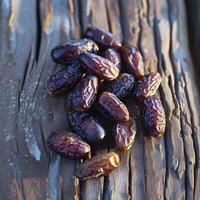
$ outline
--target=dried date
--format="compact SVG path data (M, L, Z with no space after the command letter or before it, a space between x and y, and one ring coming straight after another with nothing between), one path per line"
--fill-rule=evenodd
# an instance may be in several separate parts
M80 39L78 40L71 40L61 45L59 45L52 49L51 54L51 56L54 62L61 64L64 64L74 62L78 57L81 53L90 52L94 52L94 53L98 51L98 47L96 43L91 40L87 39Z
M137 127L136 129L136 123L133 119L129 119L129 121L125 122L120 122L115 125L113 129L114 138L116 146L120 151L125 152L129 150L133 143L135 139Z
M124 103L119 100L114 94L107 92L103 92L100 96L98 103L99 109L102 114L111 119L115 121L128 121L129 119L129 113L127 108Z
M47 88L50 95L54 95L61 94L61 93L66 92L74 87L81 79L83 74L82 71L80 64L76 63L72 63L74 64L71 64L64 69L57 72L51 76L50 77L47 82Z
M140 78L138 77L144 76L144 65L142 57L139 51L134 46L130 45L125 45L121 47L120 50L122 58L129 72L135 76L135 78Z
M130 74L126 73L122 73L118 76L119 77L110 83L109 84L106 90L107 91L114 94L119 98L123 98L129 94L133 87L134 83L134 77Z
M79 59L84 68L85 68L90 72L98 77L98 78L106 80L112 80L116 79L119 74L119 69L110 61L109 60L97 55L90 53L84 53L79 56Z
M154 73L156 74L149 74L144 76L137 81L137 84L134 90L134 97L140 102L141 102L145 99L149 97L154 95L155 94L157 90L160 85L161 81L161 77L159 73Z
M105 153L97 155L88 160L81 164L77 172L76 173L76 177L80 179L81 180L92 179L97 178L104 175L107 175L112 171L119 166L120 162L120 159L118 155L114 152L109 152L111 153Z
M71 112L69 116L69 121L72 128L77 135L86 140L90 143L95 143L99 142L103 140L105 136L105 131L103 127L101 125L94 117L87 113L83 112L82 113L78 112Z
M121 60L120 56L116 50L114 49L108 48L110 49L107 49L104 53L104 57L109 60L120 70L121 70Z
M71 94L70 101L70 106L72 110L81 112L82 111L88 110L91 107L95 100L98 89L98 79L96 76L89 74L82 79Z
M61 156L66 157L72 159L89 158L90 154L90 148L89 144L88 144L79 137L76 135L70 132L52 132L47 141L49 147L55 152L61 155Z
M109 48L120 49L118 48L122 45L121 44L118 40L116 40L115 36L111 33L99 28L93 27L88 27L84 34L85 39L86 38L88 38L96 42L101 50L105 50L105 49Z
M153 97L152 97L145 99L141 108L142 121L145 128L148 136L159 137L163 135L165 131L166 123L166 121L165 112L161 101Z

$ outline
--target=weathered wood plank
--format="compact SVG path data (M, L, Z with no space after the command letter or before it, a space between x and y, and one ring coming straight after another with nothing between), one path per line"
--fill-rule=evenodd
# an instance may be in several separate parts
M132 199L136 199L140 200L146 199L145 186L145 181L144 160L144 140L141 130L140 132L141 128L140 120L137 120L137 127L138 133L134 145L131 149L130 156L129 181L130 179L129 186L129 191ZM140 31L139 20L137 2L135 1L120 1L121 20L122 24L123 37L123 41L126 43L130 43L136 46L138 46L139 40L139 33ZM130 102L129 106L132 111L132 117L136 119L139 115L139 111L137 107L133 106L132 100L130 98ZM132 5L132 9L130 6L128 5Z
M46 94L46 83L47 77L53 73L53 71L61 69L61 66L55 66L50 58L50 49L59 43L63 42L72 38L76 38L80 37L80 29L78 17L78 13L79 9L78 6L77 1L58 1L40 1L39 4L40 8L39 13L41 17L41 22L40 20L41 28L41 43L39 51L39 56L36 69L41 70L42 66L44 69L39 72L35 72L35 74L39 73L42 77L41 78L42 82L41 86L36 94L38 98L42 95L39 90L42 90L46 97L45 98L44 103L40 102L41 106L45 113L41 120L42 128L42 132L45 143L50 132L58 130L65 130L69 128L67 121L67 115L68 111L65 110L65 96L61 97L51 98ZM76 166L76 162L71 160L63 159L61 160L58 155L51 154L49 162L47 184L47 197L50 199L73 199L74 195L73 189L74 187L73 176ZM37 115L41 116L39 109ZM48 158L50 154L47 154Z
M161 51L160 54L160 58L162 63L161 68L166 75L167 81L171 91L173 91L173 100L175 106L172 111L172 116L168 119L170 120L169 124L173 125L173 120L177 117L177 124L174 124L174 128L179 123L179 127L166 135L167 140L166 145L168 154L167 159L168 175L166 181L166 186L165 195L167 199L174 198L181 199L185 197L187 199L192 199L194 191L194 171L195 155L192 136L193 132L191 128L192 124L190 115L191 113L188 107L189 104L186 87L187 83L184 79L185 76L192 76L191 82L195 85L194 77L193 73L190 69L192 65L188 47L188 42L186 21L185 6L184 1L169 1L168 4L161 4L161 8L158 14L159 25L158 30L161 39L160 46ZM166 23L163 16L163 6L168 6L168 13L169 23ZM165 90L166 87L162 87L163 92L162 95L162 99L167 102L169 108L172 104L168 100ZM169 37L169 46L164 45ZM168 27L170 27L170 32L167 33ZM195 109L196 111L198 108L196 104ZM188 71L190 71L190 75L188 75ZM171 69L172 71L167 71ZM199 120L197 119L197 124Z
M138 197L138 199L164 199L165 175L165 152L164 139L162 138L158 140L152 139L140 138L140 143L138 143L138 147L133 147L131 152L132 156L131 158L133 167L137 165L138 160L134 153L139 151L144 153L142 156L144 160L140 160L141 168L132 169L132 176L133 182L138 188L133 189L132 198ZM124 1L125 6L123 12L127 21L127 27L124 28L127 33L127 38L131 38L125 41L137 45L143 55L145 63L145 68L146 72L153 72L157 71L157 66L158 60L157 60L155 44L154 28L153 13L149 12L151 8L155 5L153 2L141 1L131 1ZM144 135L140 125L138 128L138 134ZM134 13L130 6L128 6L132 4L134 5ZM145 190L144 194L144 188L138 184L144 184ZM134 185L130 186L134 188ZM143 144L143 147L140 145ZM137 178L136 180L135 175Z
M192 86L193 84L197 84L199 86L200 81L199 83L200 78L199 74L200 70L199 47L199 43L200 39L199 32L200 17L198 9L200 5L200 2L197 0L193 0L189 1L185 1L186 3L187 14L188 20L188 28L190 39L190 48L193 60L195 73L195 76L193 71L191 67L186 65L187 66L187 70L185 70L184 79L185 83L188 83L185 85L186 89L186 93L188 102L188 106L190 111L191 117L191 125L193 141L194 145L195 157L196 160L194 168L194 194L193 196L195 200L197 200L200 196L200 134L199 136L200 129L199 110L200 112L199 98L199 94L197 90L197 88ZM197 81L195 81L195 77L197 78Z
M194 62L195 75L197 79L197 83L200 89L200 59L199 55L200 47L199 48L200 40L199 34L200 20L199 9L200 5L200 1L196 0L189 0L191 1L186 0L185 3L186 3L187 15L188 21L188 25L190 45L191 54Z
M0 162L1 169L0 172L0 181L2 186L0 194L1 199L25 198L26 192L24 185L23 177L27 176L23 170L23 168L27 154L27 148L24 141L24 135L18 131L18 113L20 106L19 96L22 89L25 77L27 64L30 59L30 64L34 63L36 44L36 20L35 16L36 10L36 5L34 1L1 1L1 29L0 33L1 43L1 56L0 66L1 74L0 83L1 87L0 106L1 113L0 116L0 128L1 132L0 147L2 156ZM29 177L33 175L33 179L37 179L36 175L33 170L29 175ZM38 184L42 184L43 180L38 178ZM40 194L35 191L35 196L39 198ZM36 162L35 166L35 170L37 170L39 165ZM23 8L19 5L24 4Z
M81 4L81 14L82 28L83 32L88 26L96 26L109 30L108 27L107 15L106 10L106 6L104 1L92 0L94 1L88 0L90 1L82 1ZM104 193L104 177L102 177L96 180L88 180L81 184L81 197L83 200L102 199L103 199ZM106 151L107 144L104 144L105 150L100 149L96 147L93 147L92 153L95 154L100 153L98 152Z

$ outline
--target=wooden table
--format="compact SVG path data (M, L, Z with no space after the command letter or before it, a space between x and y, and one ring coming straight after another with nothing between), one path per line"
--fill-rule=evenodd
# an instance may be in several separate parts
M117 200L180 200L184 199L191 200L200 200L200 108L199 93L195 79L193 66L188 45L188 40L185 1L179 0L73 0L0 0L0 83L1 87L0 100L0 200L61 200L80 199L87 200L108 199ZM79 38L88 25L94 25L108 30L121 37L122 42L137 45L144 58L146 72L154 72L158 70L162 76L162 82L159 90L160 96L166 111L167 119L166 135L159 139L148 139L143 136L143 130L139 122L136 141L129 152L121 155L121 167L107 177L79 183L72 178L74 172L80 163L62 158L49 150L46 144L46 140L51 131L69 129L67 121L69 111L65 109L65 97L49 97L46 90L46 79L55 71L61 69L61 66L57 66L50 60L50 50L57 44L73 38ZM132 117L136 117L138 113L132 99L128 99ZM104 149L98 147L94 152L113 151L109 144L103 144Z

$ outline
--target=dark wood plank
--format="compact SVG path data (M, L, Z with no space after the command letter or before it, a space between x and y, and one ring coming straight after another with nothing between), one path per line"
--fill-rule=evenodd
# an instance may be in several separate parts
M36 11L36 5L34 1L25 2L27 1L1 1L1 32L0 36L1 40L1 49L0 64L1 76L0 80L1 88L0 106L1 114L0 118L1 122L0 125L1 133L0 146L2 157L0 161L1 170L0 175L1 176L0 181L2 186L0 194L0 199L23 199L26 195L26 191L24 187L25 175L23 169L24 162L28 154L27 147L25 143L25 135L19 131L18 116L18 112L20 108L20 97L26 75L27 64L30 59L30 66L34 64L36 45L36 32L37 28L35 15ZM38 184L43 185L44 180L37 178L37 177L33 170L29 175L30 179L32 175L31 181L38 180ZM35 171L36 172L40 164L41 163L35 162ZM35 192L35 196L40 197L36 190ZM37 159L40 157L40 153L36 155ZM24 4L23 9L19 4Z
M200 2L197 0L192 0L190 1L184 1L186 2L186 6L188 21L188 30L190 38L190 47L191 53L193 60L195 73L195 77L194 76L192 69L190 66L188 66L184 79L187 84L185 85L186 89L187 87L186 92L188 100L188 106L191 114L192 130L192 135L194 143L195 158L194 175L194 194L193 196L195 200L199 199L200 193L200 158L200 144L199 131L200 127L199 114L199 96L196 88L195 86L194 90L192 84L197 84L199 86L200 86L200 78L199 74L200 70L199 46L199 44L198 46L200 40L199 31L200 17L198 9L200 5ZM192 80L192 83L191 82L190 80ZM196 82L195 79L196 76Z
M164 139L162 138L158 140L145 138L143 139L143 132L140 125L138 127L138 134L142 136L138 137L138 142L134 146L131 151L131 167L132 175L131 173L132 185L131 184L132 191L132 198L143 199L164 199L165 175L165 152ZM158 62L156 54L155 42L153 21L152 21L154 13L149 12L152 6L154 5L153 2L149 4L145 1L137 2L139 1L125 1L122 3L122 7L124 15L124 20L128 21L126 22L125 31L127 35L125 40L127 43L131 43L137 46L141 51L143 55L145 63L145 68L146 72L153 72L157 71L157 64ZM132 9L130 6L131 4L134 5ZM150 19L152 23L148 23ZM138 166L137 162L141 163ZM138 157L142 157L142 159Z
M42 132L45 143L48 136L52 131L61 130L69 130L67 119L68 118L67 113L70 112L65 110L65 96L60 97L50 98L46 93L46 83L47 77L53 73L53 71L61 69L61 66L53 64L50 58L50 49L54 46L67 40L80 37L80 29L78 17L79 17L79 10L78 6L77 1L58 1L41 1L39 5L40 7L39 13L41 16L41 39L41 43L37 65L39 71L43 65L45 70L41 71L42 77L41 76L42 83L41 88L46 96L44 103L40 102L42 107L46 113L46 117L42 117ZM60 160L60 157L54 154L49 154L49 151L47 155L49 159L48 167L47 186L47 194L46 194L49 199L74 199L74 184L73 175L76 168L76 162L71 160L65 159ZM41 96L39 89L36 95ZM36 75L39 72L35 72Z
M81 12L82 28L83 32L88 26L95 26L103 28L109 31L109 27L107 19L106 5L104 1L92 0L94 1L81 1ZM81 188L81 197L83 200L98 199L103 199L104 193L104 177L102 177L96 180L89 180L82 183ZM107 144L104 144L105 149L103 150L96 147L93 147L93 154L96 154L102 152L107 151ZM108 134L107 130L105 134Z
M200 40L199 34L200 20L199 11L200 1L196 0L192 0L188 1L186 0L187 17L188 21L188 27L190 43L190 47L191 53L194 63L195 75L197 79L197 83L200 89L200 59L199 55L200 47L199 48Z
M159 11L157 14L159 23L158 26L158 32L160 36L160 55L161 69L167 79L165 85L161 88L162 92L162 98L165 102L167 106L171 111L169 118L169 129L174 128L166 136L167 162L167 171L165 195L167 199L173 198L177 199L181 198L192 199L194 195L194 178L195 168L194 170L195 159L194 142L193 134L195 134L192 127L193 121L191 118L191 113L189 108L190 102L190 98L187 93L189 88L185 85L189 82L185 80L185 77L192 77L190 83L194 85L190 90L194 91L193 97L196 96L196 89L192 67L192 64L188 46L185 5L183 1L170 1L166 4L162 3ZM167 97L169 93L165 92L167 83L172 93L172 98L174 103L170 102ZM168 13L164 16L163 6L168 6ZM195 110L199 109L197 103L194 103L195 106ZM169 19L168 25L165 20L165 16ZM165 45L167 39L169 45ZM174 108L170 106L174 104ZM176 120L177 124L173 124ZM167 31L169 27L170 32Z

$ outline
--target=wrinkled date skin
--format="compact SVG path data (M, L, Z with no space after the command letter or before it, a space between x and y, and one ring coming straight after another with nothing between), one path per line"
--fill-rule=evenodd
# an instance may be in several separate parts
M91 107L95 100L98 89L98 79L96 76L88 74L82 79L71 94L70 106L73 111L79 111L79 112L87 110Z
M64 69L57 72L51 76L50 77L47 82L47 89L50 95L55 95L60 94L64 92L66 92L73 88L81 79L83 74L82 75L82 70L80 64L76 63L72 63L74 64L71 64Z
M134 77L130 74L126 73L122 73L118 76L119 77L110 83L109 84L106 90L107 91L114 94L119 98L123 98L129 94L133 87L134 83Z
M107 92L103 92L100 96L98 103L99 109L100 112L107 117L114 121L128 121L129 119L129 113L127 108L124 103L119 100L114 94Z
M153 97L151 97L149 98L144 100L143 104L141 108L141 113L143 121L144 126L147 132L147 134L148 136L159 137L163 135L165 131L166 123L166 121L165 112L161 101Z
M84 34L85 39L86 38L88 38L96 42L98 45L100 49L100 50L104 50L108 48L112 48L116 49L116 50L120 48L121 44L120 42L116 40L114 35L111 33L99 28L93 27L88 27Z
M69 116L69 121L72 128L77 135L86 140L91 144L97 143L102 141L104 139L105 135L105 131L103 127L101 125L94 117L87 113L83 112L82 113L78 112L71 112Z
M111 80L113 80L117 78L119 74L119 70L120 71L112 62L107 59L97 55L90 53L84 53L79 56L79 59L84 68L85 68L90 72L98 77L98 78L110 81Z
M116 146L120 151L124 152L128 151L131 147L135 139L137 127L136 129L136 123L133 119L129 119L129 121L125 122L120 122L115 125L113 129L114 138Z
M116 50L109 48L111 49L107 49L104 53L104 57L109 60L120 70L121 70L121 60L120 56Z
M88 160L81 164L77 172L76 173L76 177L80 179L81 180L92 179L105 175L107 175L116 168L119 167L120 161L119 155L114 152L109 152L111 153L105 153L97 155Z
M70 63L76 60L78 56L82 53L87 52L92 52L96 53L98 51L98 47L96 43L91 40L87 39L80 39L78 40L71 40L61 45L56 46L51 52L51 56L53 60L55 63L64 64Z
M138 78L144 76L144 65L142 57L140 53L134 46L130 45L125 45L121 47L120 50L122 58L129 72L134 75L135 78Z
M161 77L159 73L155 73L157 74L149 74L142 77L142 78L137 81L137 84L134 90L134 97L138 100L136 101L141 102L145 99L149 97L154 95L159 87L161 82Z
M61 156L66 157L72 159L89 158L90 154L90 148L89 144L88 144L79 137L76 135L70 132L52 132L47 141L49 147L55 152L61 155Z

